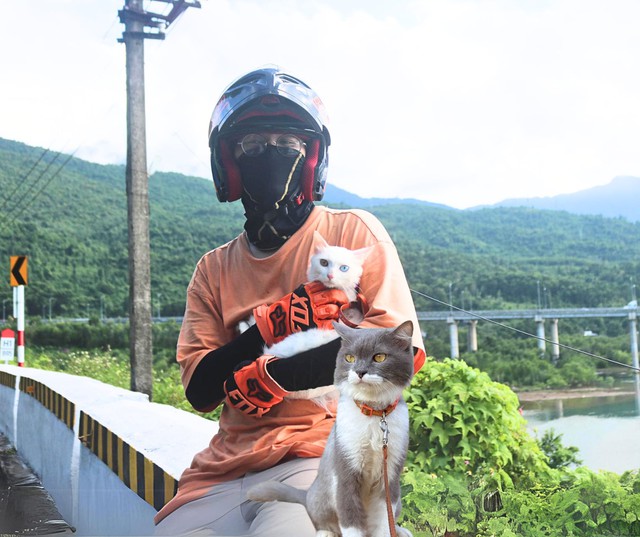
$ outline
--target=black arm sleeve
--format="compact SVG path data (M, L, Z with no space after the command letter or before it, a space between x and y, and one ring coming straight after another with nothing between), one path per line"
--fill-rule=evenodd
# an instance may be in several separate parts
M337 355L342 341L338 338L321 346L300 353L289 358L275 360L267 365L267 370L275 381L288 391L296 391L331 385L333 381Z
M225 395L223 388L225 380L232 374L234 370L241 362L254 360L263 354L264 341L255 324L232 341L225 345L208 353L197 366L185 391L186 398L195 409L201 411L209 411L216 407L223 399Z

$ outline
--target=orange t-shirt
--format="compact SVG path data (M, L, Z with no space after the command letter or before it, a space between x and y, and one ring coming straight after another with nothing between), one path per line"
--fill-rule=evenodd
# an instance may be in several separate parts
M396 249L382 224L369 212L358 210L335 210L319 206L314 208L305 223L282 247L265 259L252 256L245 234L204 255L198 263L187 291L186 309L177 347L177 360L180 364L183 384L186 388L198 363L209 352L226 344L238 335L237 324L249 316L255 307L277 301L305 281L309 261L315 250L314 231L318 231L329 244L355 249L376 245L365 261L360 287L369 307L361 327L393 327L409 319L414 322L415 371L420 370L425 360L424 348L411 295ZM206 449L195 455L190 468L185 470L180 480L177 494L156 516L156 523L180 506L205 494L212 485L240 477L248 472L261 471L293 457L320 457L336 415L309 401L287 399L260 418L249 416L228 405L224 406L219 423L219 430Z

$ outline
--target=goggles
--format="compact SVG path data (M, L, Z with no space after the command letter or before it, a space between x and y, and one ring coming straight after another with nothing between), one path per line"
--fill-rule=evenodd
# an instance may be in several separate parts
M250 157L255 157L260 155L265 152L266 148L270 144L275 146L279 154L286 157L293 157L298 155L306 144L297 136L289 133L269 135L265 135L256 133L249 133L244 136L238 144L244 154Z

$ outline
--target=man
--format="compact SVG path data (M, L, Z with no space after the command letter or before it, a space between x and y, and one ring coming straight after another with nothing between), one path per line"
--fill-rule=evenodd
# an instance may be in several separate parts
M424 363L424 352L412 299L395 247L381 223L368 212L356 210L337 211L314 205L324 196L330 139L324 107L316 93L304 82L275 68L264 68L246 74L227 88L214 109L209 130L212 172L218 199L223 202L241 201L245 209L245 231L234 240L204 255L197 265L187 292L187 303L177 351L186 396L195 409L206 412L224 403L218 431L207 448L195 455L191 467L182 474L177 495L156 516L158 535L200 534L221 536L310 537L316 534L303 506L283 503L260 504L245 500L246 489L260 481L274 479L305 489L311 484L336 414L305 399L285 399L288 393L332 384L339 339L286 359L263 355L263 348L294 332L315 327L330 328L348 302L343 292L314 283L303 284L309 260L315 246L314 230L330 244L353 249L375 246L365 263L360 285L360 307L365 315L361 327L391 327L409 319L414 322L415 370ZM237 325L253 314L257 323L240 335Z

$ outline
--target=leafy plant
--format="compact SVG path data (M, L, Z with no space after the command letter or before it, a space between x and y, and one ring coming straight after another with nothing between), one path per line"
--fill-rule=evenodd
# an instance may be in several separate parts
M429 532L425 535L438 537L455 532L466 534L474 531L476 519L476 510L473 498L464 480L448 474L439 477L434 474L426 474L413 467L405 472L403 476L402 496L404 509L403 514L403 524L411 527L415 532Z
M573 446L564 446L561 441L562 435L557 433L552 429L547 429L544 433L542 437L538 442L542 450L547 457L549 462L549 467L557 469L566 468L572 465L580 465L582 461L577 458L578 448Z
M442 362L428 361L405 394L411 415L409 462L425 472L440 475L449 472L461 474L472 474L481 473L487 487L506 488L519 481L527 482L548 469L545 456L526 430L526 423L520 414L517 396L506 386L494 382L484 373L470 367L464 361L447 359Z
M488 516L478 524L478 537L487 537L497 535L516 535L524 537L553 536L559 535L581 537L593 537L605 535L620 536L635 536L640 534L640 494L634 490L632 485L638 478L636 472L620 477L608 472L596 473L585 468L579 468L573 473L563 475L562 479L548 480L529 490L508 490L503 494L504 510L498 514Z
M606 472L595 473L585 468L554 470L547 467L543 453L521 428L522 422L513 393L509 389L490 380L488 376L459 361L448 360L442 363L429 361L406 396L411 406L411 444L410 455L402 486L404 507L401 524L414 532L414 537L515 537L563 536L588 537L640 535L640 472L626 472L621 476ZM110 350L70 351L46 351L27 348L27 361L30 366L85 375L126 388L128 384L128 361L125 353ZM154 376L156 401L191 410L184 398L178 367L173 366L165 369L156 368ZM438 399L430 407L437 415L432 423L440 423L439 434L433 435L425 424L427 402ZM432 443L441 459L434 458L434 472L430 468L430 461L420 455ZM498 443L506 446L511 456L492 452ZM554 437L551 445L560 452L560 438ZM476 423L471 416L475 414L488 424ZM489 498L499 499L488 509ZM473 455L468 459L461 458L462 453ZM500 461L508 461L497 471ZM205 417L216 418L216 412Z

